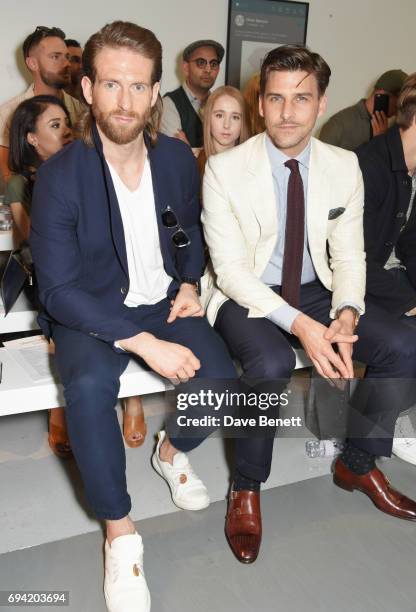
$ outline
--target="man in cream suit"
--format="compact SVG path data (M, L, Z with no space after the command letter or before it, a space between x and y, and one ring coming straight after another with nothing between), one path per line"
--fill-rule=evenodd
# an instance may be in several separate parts
M357 159L353 153L322 143L311 137L317 118L324 113L326 106L325 92L330 76L329 66L319 55L299 46L282 46L270 52L262 63L260 88L260 113L265 119L266 131L236 148L210 158L205 170L202 219L217 282L207 307L208 317L222 335L232 353L241 363L245 381L261 380L261 390L282 390L296 366L290 337L296 337L322 377L334 379L353 378L352 356L367 364L367 377L354 394L348 445L334 465L334 483L348 490L361 490L385 513L416 521L416 503L394 490L375 465L376 455L390 456L395 420L399 411L411 404L412 396L410 381L416 377L416 334L410 339L410 329L374 306L368 306L365 315L365 255L363 245L363 182ZM236 467L226 521L226 536L239 562L250 563L256 559L261 541L260 484L269 476L274 437L264 437L247 437L236 441ZM386 379L401 378L399 388Z

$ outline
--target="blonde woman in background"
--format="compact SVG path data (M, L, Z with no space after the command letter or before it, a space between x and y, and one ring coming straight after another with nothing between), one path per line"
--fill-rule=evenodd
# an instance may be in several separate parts
M204 147L198 158L198 164L202 180L206 161L209 156L222 152L235 146L245 141L249 137L248 116L246 105L243 96L239 90L231 86L221 86L214 91L209 97L204 109L203 123Z

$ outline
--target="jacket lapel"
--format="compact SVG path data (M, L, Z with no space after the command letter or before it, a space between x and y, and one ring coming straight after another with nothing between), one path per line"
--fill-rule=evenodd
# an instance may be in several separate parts
M127 278L129 277L124 230L120 210L111 175L106 161L104 157L102 143L97 130L95 123L93 123L92 130L95 147L100 159L102 167L104 183L107 195L110 217L111 230L113 241L120 264Z
M253 142L253 146L248 160L248 164L247 168L250 179L248 183L247 193L249 202L258 222L260 229L260 239L258 247L256 250L256 269L264 269L271 256L276 243L277 237L278 225L276 199L274 187L272 171L265 143L265 133L261 133Z
M327 166L323 151L320 151L320 143L312 137L310 161L308 176L307 209L307 225L309 248L315 269L318 261L317 257L322 258L322 254L326 252L326 234L328 219L328 213L331 207L331 190L328 178Z
M144 132L144 137L150 165L156 214L158 229L160 246L165 269L168 274L173 277L178 277L178 272L174 269L173 260L170 251L169 237L162 223L162 213L170 203L170 199L164 197L163 188L164 183L163 176L160 176L160 171L164 166L158 159L156 147L152 146L148 135ZM174 205L172 208L175 209Z

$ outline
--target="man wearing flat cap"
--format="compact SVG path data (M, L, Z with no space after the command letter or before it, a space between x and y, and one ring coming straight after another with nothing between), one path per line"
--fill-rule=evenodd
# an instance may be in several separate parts
M398 95L407 76L401 69L393 69L384 73L377 79L372 92L367 99L362 99L357 103L338 112L330 118L322 128L319 137L321 141L350 150L354 150L359 146L370 141L375 136L385 133L389 127L388 119L396 115ZM374 100L376 94L386 94L390 97L387 115L383 112L378 111L374 112Z
M203 132L200 111L205 103L216 80L224 53L224 49L221 44L213 40L199 40L188 45L184 50L182 56L182 68L185 79L181 86L174 90L165 94L163 101L163 111L160 131L169 136L175 136L189 144L194 150L203 146Z

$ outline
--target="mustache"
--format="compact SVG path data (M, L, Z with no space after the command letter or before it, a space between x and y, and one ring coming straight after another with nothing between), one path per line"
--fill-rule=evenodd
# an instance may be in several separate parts
M133 111L122 111L114 110L109 113L109 117L116 116L120 116L122 117L139 119L142 117L139 114Z
M283 127L288 125L291 126L297 126L301 125L296 122L292 121L282 121L274 124L274 127Z

